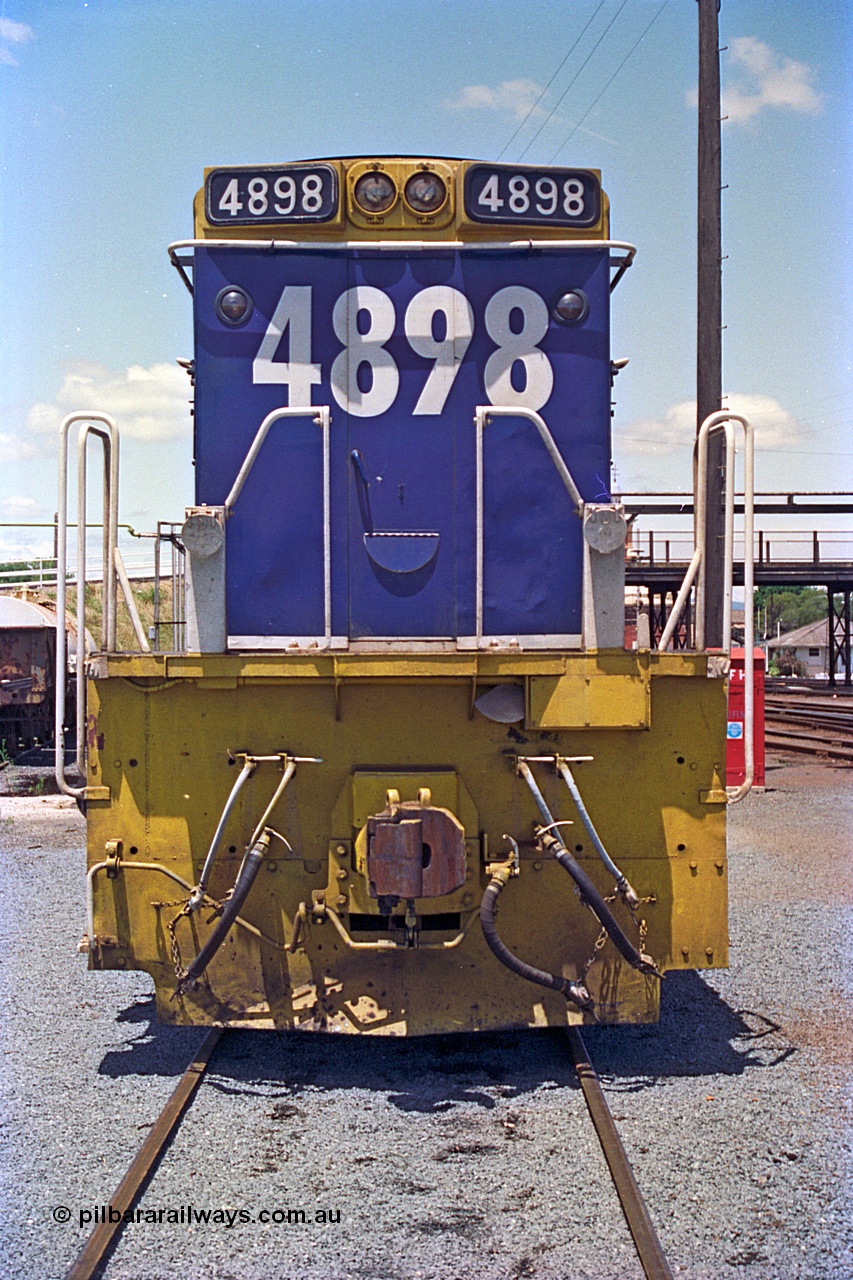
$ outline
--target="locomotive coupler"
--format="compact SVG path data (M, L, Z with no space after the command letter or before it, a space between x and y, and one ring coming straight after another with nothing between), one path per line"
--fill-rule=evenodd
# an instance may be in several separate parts
M385 810L368 817L366 828L366 872L370 896L380 900L389 897L410 900L445 896L465 884L467 864L463 825L449 810L432 805L430 788L420 788L417 801L400 801L399 793L393 789L387 792Z

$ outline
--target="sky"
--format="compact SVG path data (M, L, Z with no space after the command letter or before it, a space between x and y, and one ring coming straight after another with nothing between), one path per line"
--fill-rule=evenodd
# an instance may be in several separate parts
M51 553L52 532L15 523L51 520L56 507L57 426L72 409L114 413L122 436L121 521L149 531L158 519L179 520L193 499L188 382L175 359L192 355L191 300L166 255L168 243L192 236L192 201L206 166L267 163L331 155L406 153L599 168L612 206L611 235L637 245L637 260L613 295L613 355L631 361L618 378L613 440L617 489L689 491L695 412L697 3L688 0L205 0L0 0L0 557ZM853 490L853 252L852 6L841 0L723 0L720 15L723 116L724 389L727 406L750 415L756 427L759 490Z

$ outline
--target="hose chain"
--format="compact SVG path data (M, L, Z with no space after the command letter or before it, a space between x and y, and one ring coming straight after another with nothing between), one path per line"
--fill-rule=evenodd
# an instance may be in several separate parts
M639 899L634 905L627 904L632 919L639 932L639 950L641 954L645 954L645 945L648 929L647 921L643 918L638 920L636 912L639 906L657 902L655 895L650 895ZM592 953L586 962L580 974L580 981L585 983L587 976L607 942L609 934L603 926L594 944ZM616 901L618 895L614 894L603 899L608 905Z
M168 909L179 905L182 909L169 921L167 927L170 939L170 952L175 971L176 979L179 985L186 977L188 971L183 967L181 952L176 933L177 925L181 918L191 915L190 898L181 899L167 902L156 902L151 905L156 909ZM211 899L206 900L215 908L217 913L222 912L223 904Z

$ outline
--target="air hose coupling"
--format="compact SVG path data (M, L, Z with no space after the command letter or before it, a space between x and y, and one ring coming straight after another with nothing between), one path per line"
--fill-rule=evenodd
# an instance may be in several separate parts
M568 851L562 841L550 830L538 829L536 833L544 851L552 854L556 860L571 877L582 902L589 908L621 955L637 971L662 980L663 976L650 956L638 950L625 934L600 892L584 870Z
M579 1007L582 1011L594 1014L595 1004L594 1000L587 988L583 983L579 983L567 982L567 986L565 994L567 999L571 1001Z
M206 942L179 981L172 998L180 997L187 991L192 989L221 946L240 911L251 889L270 843L270 829L264 829L247 850L240 866L234 886L224 898L222 913Z
M537 829L536 834L539 842L545 852L555 854L559 851L564 851L565 847L562 841L550 830Z
M620 875L616 882L615 886L618 893L630 910L635 910L639 905L639 898L634 890L624 875Z
M512 972L526 980L559 992L568 1000L584 1011L593 1012L594 1002L584 984L572 982L561 976L531 966L511 952L498 934L496 923L497 899L511 877L518 874L516 861L517 849L516 845L513 857L505 863L492 863L486 868L491 878L481 902L480 918L484 939L496 958Z

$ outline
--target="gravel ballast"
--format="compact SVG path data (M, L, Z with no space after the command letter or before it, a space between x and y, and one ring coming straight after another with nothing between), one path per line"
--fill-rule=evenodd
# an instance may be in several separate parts
M238 1032L225 1036L202 1087L106 1269L107 1280L323 1280L641 1280L641 1271L575 1078L565 1038L553 1031L395 1041ZM767 794L751 796L730 812L731 968L726 972L670 974L664 985L660 1026L585 1029L584 1034L673 1272L686 1280L852 1280L853 1208L851 1201L851 904L853 900L853 770L787 761L769 769ZM0 849L4 883L0 920L0 999L3 1003L3 1206L0 1245L3 1273L27 1280L61 1280L91 1230L79 1217L106 1203L200 1041L202 1032L156 1025L150 981L143 973L88 973L75 948L84 924L84 822L71 802L54 795L0 796ZM7 770L5 791L29 789ZM59 1208L72 1211L68 1223L53 1220ZM285 1220L261 1224L261 1210Z

